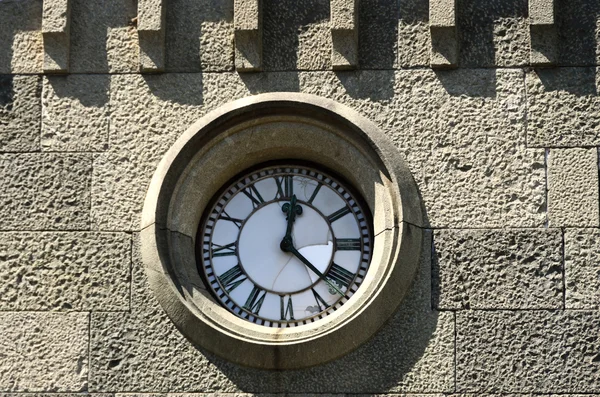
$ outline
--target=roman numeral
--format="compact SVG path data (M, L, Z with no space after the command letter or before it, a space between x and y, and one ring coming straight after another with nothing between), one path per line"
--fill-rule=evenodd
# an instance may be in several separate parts
M235 242L225 245L220 245L213 243L211 245L211 252L213 257L217 257L226 256L236 255L236 242Z
M340 209L331 214L327 217L330 223L334 222L339 219L348 214L352 211L349 207L344 207Z
M312 204L314 200L319 192L322 186L321 182L320 184L319 182L316 187L308 201L309 204Z
M285 296L281 295L280 296L280 304L281 316L281 320L285 321L288 320L295 320L294 318L294 314L291 294L288 298L287 305L284 303L285 299Z
M338 250L360 250L361 248L361 242L359 238L346 238L342 239L335 239L335 249Z
M261 205L264 201L264 200L255 186L256 185L252 185L248 187L243 189L242 191L252 202L253 207L256 208Z
M243 282L247 279L242 270L239 264L236 265L218 277L219 282L228 293L235 289L237 287Z
M277 185L277 191L276 198L290 198L293 194L293 176L284 176L280 177L274 177Z
M321 312L331 306L317 293L317 291L313 288L311 288L311 290L317 303L318 308L319 306L319 311Z
M243 220L242 219L234 218L230 216L226 213L228 212L223 211L223 212L219 219L232 222L240 229L243 222Z
M354 278L355 274L340 266L334 263L333 264L326 276L329 279L336 282L340 285L344 286L348 288L352 282Z
M255 285L247 299L245 304L244 304L243 308L257 315L260 310L266 295L266 291L263 290L256 286Z

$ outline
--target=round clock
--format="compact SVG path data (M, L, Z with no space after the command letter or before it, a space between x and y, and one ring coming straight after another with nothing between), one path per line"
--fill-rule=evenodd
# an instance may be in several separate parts
M253 323L269 327L292 327L313 323L335 312L351 298L363 282L369 267L373 240L371 215L351 187L318 167L283 165L261 167L231 181L217 196L200 225L197 242L199 270L216 300L238 317Z
M145 200L139 237L142 257L153 294L177 329L199 348L236 364L267 369L293 369L323 364L343 356L369 340L398 309L414 278L421 254L422 226L421 204L412 175L392 143L376 126L355 111L328 99L297 93L269 93L246 98L226 104L204 116L186 130L163 157L154 174Z

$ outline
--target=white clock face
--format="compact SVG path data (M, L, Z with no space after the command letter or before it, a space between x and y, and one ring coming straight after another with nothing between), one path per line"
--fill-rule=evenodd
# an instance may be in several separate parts
M329 315L346 303L358 289L366 274L370 263L373 239L369 214L347 187L325 173L313 168L291 165L265 167L249 173L225 187L217 197L200 227L198 237L199 270L216 299L226 308L239 317L257 324L270 327L292 327L311 323Z

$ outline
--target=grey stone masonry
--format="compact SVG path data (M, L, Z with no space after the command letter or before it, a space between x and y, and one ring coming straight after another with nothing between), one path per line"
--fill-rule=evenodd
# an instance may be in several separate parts
M44 77L43 85L41 146L43 150L62 151L102 151L107 149L109 144L109 91L110 77L106 75L71 74L67 76L52 76Z
M457 66L458 62L458 46L456 22L456 0L430 0L430 7L429 17L431 40L431 67L435 68L452 67Z
M262 0L234 0L234 7L235 48L235 64L236 70L240 72L259 71L262 67Z
M331 0L330 4L331 38L332 42L331 63L334 70L347 69L352 69L358 66L358 22L359 0Z
M23 0L19 1L0 1L0 74L41 73L43 69L44 53L42 31L42 22L43 4L42 0Z
M597 149L576 148L572 149L550 149L548 157L548 219L550 227L599 227L600 218L598 174L598 156Z
M557 54L557 32L555 24L555 11L554 2L557 0L529 0L529 15L531 43L530 58L530 64L538 66L549 65L556 62Z
M600 309L600 230L596 229L566 229L565 234L565 274L566 296L566 307L569 309L592 309L596 310Z
M100 310L104 311L129 310L130 237L124 233L54 232L0 232L0 311L55 310Z
M600 313L596 311L463 311L457 313L457 338L456 342L457 360L457 392L515 393L600 393L600 377L598 377L598 363L600 359L600 346L598 342L598 329L600 329Z
M527 90L527 119L528 147L557 147L596 146L600 145L600 114L597 110L600 106L600 98L597 94L597 90L600 80L600 74L595 67L569 68L540 69L528 72L526 76Z
M65 392L81 392L87 390L88 365L89 313L0 312L0 373L0 390L18 392L37 392L44 391Z
M562 309L563 302L562 232L558 229L543 229L537 230L525 229L523 230L440 230L435 232L434 245L435 252L433 278L433 301L435 306L442 309Z
M32 153L21 154L0 154L0 224L0 230L75 230L88 229L90 222L90 195L92 167L92 159L90 154Z
M40 146L41 95L41 77L37 76L11 75L0 75L0 152L19 152L39 150Z
M70 34L71 0L44 0L43 5L43 11L42 30L44 46L44 72L48 73L59 72L68 72L69 66L70 42Z
M166 12L163 4L163 0L138 0L138 6L137 27L139 42L139 57L140 71L144 72L163 71L165 67L165 36L166 22L165 18Z

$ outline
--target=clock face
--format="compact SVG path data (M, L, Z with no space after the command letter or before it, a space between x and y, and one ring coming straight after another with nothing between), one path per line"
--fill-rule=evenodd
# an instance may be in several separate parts
M346 303L359 288L369 268L373 240L370 214L350 188L317 168L293 165L265 167L248 173L224 187L214 200L199 228L197 248L199 271L216 299L232 313L250 322L269 327L292 327L312 323L329 315Z

